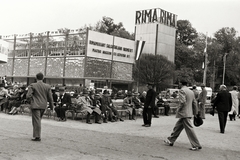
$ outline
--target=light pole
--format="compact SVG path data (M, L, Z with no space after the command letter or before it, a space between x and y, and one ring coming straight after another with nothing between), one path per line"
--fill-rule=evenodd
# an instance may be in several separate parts
M223 66L224 64L223 69L223 75L222 84L224 84L225 77L225 73L226 63L226 57L228 53L225 53L223 57Z

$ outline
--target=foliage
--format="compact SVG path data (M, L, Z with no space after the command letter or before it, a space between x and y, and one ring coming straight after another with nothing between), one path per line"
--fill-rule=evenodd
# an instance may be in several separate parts
M187 20L178 20L177 23L177 41L179 41L181 45L182 44L189 46L187 45L193 45L195 43L195 39L198 37L198 33L197 33L195 28L192 27L191 23Z
M141 58L136 63L134 67L134 72L133 76L134 80L139 81L139 83L145 84L148 82L153 82L157 87L158 89L158 85L172 78L174 70L174 64L171 62L165 57L161 55L143 54L142 54Z

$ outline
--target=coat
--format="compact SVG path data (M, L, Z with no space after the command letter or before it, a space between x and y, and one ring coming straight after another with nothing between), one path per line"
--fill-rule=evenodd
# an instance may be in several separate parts
M238 98L239 94L240 93L235 90L232 91L230 91L232 99L232 108L230 112L229 113L229 114L233 114L234 110L238 116L239 101Z
M217 95L214 101L214 109L216 106L217 111L223 112L227 112L231 111L232 105L232 100L231 95L228 91L224 90L222 91L220 91Z
M179 103L180 103L177 110L176 114L176 118L190 118L197 114L197 103L195 99L195 97L193 91L188 88L189 87L184 86L180 89L179 94Z
M65 103L66 104L66 108L69 108L72 102L71 99L71 95L67 93L64 93L63 97L62 95L60 95L59 100L60 103L61 101L61 105L62 107Z
M39 82L33 83L28 87L28 91L26 97L30 99L31 109L46 109L47 105L47 102L49 102L50 107L52 107L54 106L53 103L52 93L50 85L46 84L41 81L37 81Z
M151 108L153 109L155 106L156 93L153 89L149 89L147 92L146 98L144 104L144 108L152 107Z

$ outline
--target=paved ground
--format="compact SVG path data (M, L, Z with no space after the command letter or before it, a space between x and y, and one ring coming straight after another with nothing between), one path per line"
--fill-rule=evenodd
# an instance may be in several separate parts
M0 113L0 160L57 160L61 159L66 160L77 160L81 159L92 160L136 160L140 159L145 160L188 160L204 160L209 159L224 160L235 160L240 159L240 118L235 121L228 121L225 134L220 134L217 115L213 116L207 115L206 119L201 127L195 129L196 132L203 149L199 151L190 151L189 148L191 147L184 130L173 147L165 146L162 141L170 134L177 119L173 115L168 117L162 116L158 119L153 119L153 125L149 128L141 127L142 119L139 118L135 121L126 120L123 122L119 122L103 124L87 124L78 120L69 120L66 122L58 122L54 120L45 118L42 121L42 142L34 142L30 141L32 134L31 117L27 115L17 115L13 116Z

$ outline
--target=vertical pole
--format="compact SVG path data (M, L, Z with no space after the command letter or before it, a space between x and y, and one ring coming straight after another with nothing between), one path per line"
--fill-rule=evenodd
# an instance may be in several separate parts
M205 56L204 63L204 71L203 80L203 84L207 85L206 84L206 82L207 70L208 60L207 47L207 32L206 35L206 46L204 52Z
M224 62L223 66L224 64L223 69L223 75L222 84L224 84L225 78L225 73L226 63L226 59L227 53L225 53L223 59L223 64Z
M65 78L66 63L67 47L68 45L68 38L69 34L67 30L66 32L67 32L65 35L65 40L64 53L64 58L63 71L63 87L65 84L65 80L66 76Z
M32 39L32 33L30 33L30 37L29 48L28 60L28 64L27 77L27 85L29 85L29 81L30 67L31 53Z
M111 62L110 75L110 83L109 88L112 88L112 75L113 65L113 61L114 49L114 45L115 41L114 43L115 39L115 36L113 36L113 40L112 49L112 55Z
M156 33L155 46L155 55L157 55L158 43L158 23L156 26Z
M212 87L214 90L215 86L215 71L216 73L215 67L216 61L214 59L213 70L213 84L212 82L213 85Z

